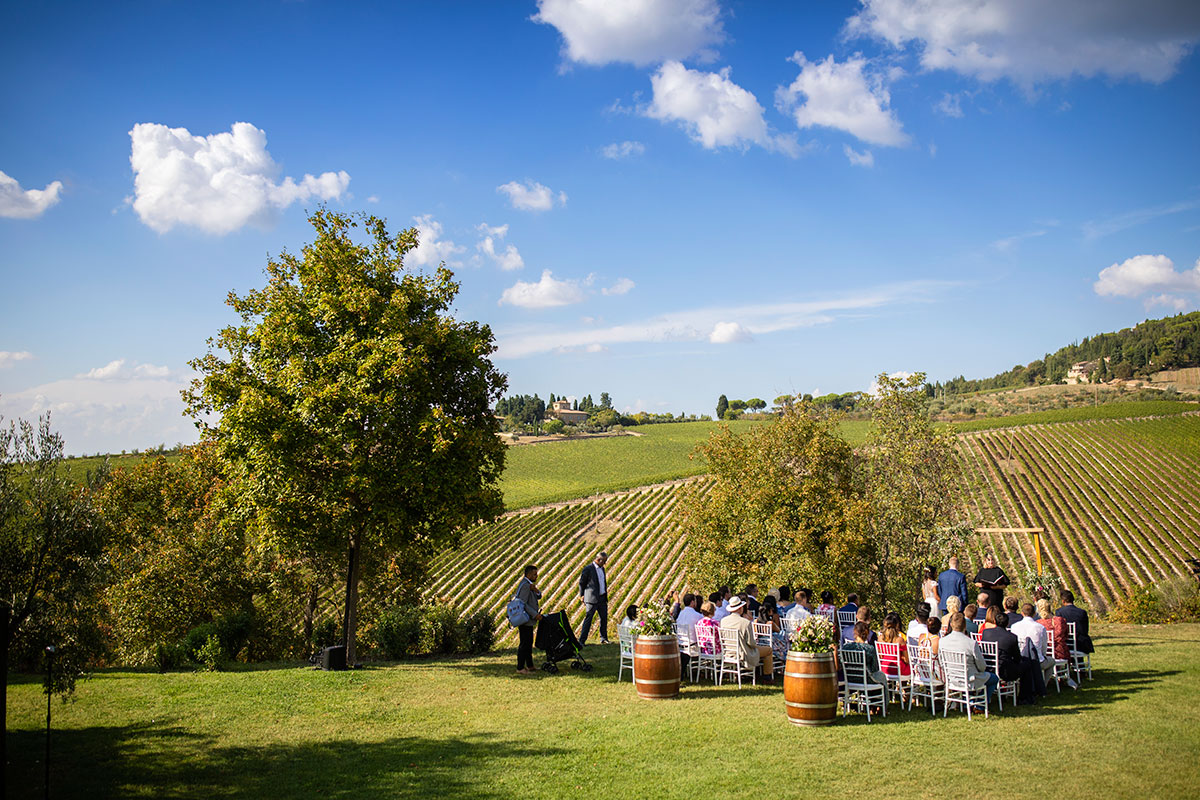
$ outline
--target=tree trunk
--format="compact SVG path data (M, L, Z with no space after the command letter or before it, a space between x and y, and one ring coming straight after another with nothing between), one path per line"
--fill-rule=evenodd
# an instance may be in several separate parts
M361 545L360 536L356 533L351 540L349 550L349 562L347 574L343 635L343 642L346 649L347 666L352 667L356 662L355 641L357 622L357 609L359 577L360 573Z
M314 580L309 589L307 601L304 612L304 634L305 642L311 645L312 641L313 627L313 622L319 597L317 582Z

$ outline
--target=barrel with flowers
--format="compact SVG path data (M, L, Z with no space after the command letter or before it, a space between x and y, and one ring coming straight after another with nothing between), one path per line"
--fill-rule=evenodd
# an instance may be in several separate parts
M837 680L834 656L835 629L831 621L820 615L812 615L802 621L791 637L784 678L784 694L787 717L792 724L808 726L829 724L836 718L837 702Z
M634 636L633 670L634 682L639 697L643 699L669 699L679 695L681 664L678 641L673 632L673 622L666 604L650 604L639 611L638 618L631 627L631 632Z

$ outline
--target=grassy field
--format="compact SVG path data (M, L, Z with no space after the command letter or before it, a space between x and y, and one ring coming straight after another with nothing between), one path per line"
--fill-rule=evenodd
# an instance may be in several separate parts
M510 447L502 483L507 508L514 509L661 482L704 473L706 464L700 459L688 459L698 443L704 440L720 424L715 422L695 422L640 426L633 430L642 435L552 442ZM744 431L763 422L739 421L731 423L732 430Z
M1095 679L1078 692L1054 693L1038 707L1013 709L969 722L958 712L946 719L919 708L870 722L855 713L827 728L799 729L786 723L780 688L685 687L678 701L639 701L628 678L616 683L616 647L589 648L595 673L513 678L513 651L472 659L381 665L343 674L284 667L228 672L166 675L112 671L82 683L74 702L54 704L52 796L63 798L326 797L473 798L654 797L907 797L993 794L1007 798L1079 797L1099 792L1106 797L1194 797L1200 794L1200 702L1200 626L1142 627L1096 625ZM45 700L32 678L9 687L9 797L41 797Z

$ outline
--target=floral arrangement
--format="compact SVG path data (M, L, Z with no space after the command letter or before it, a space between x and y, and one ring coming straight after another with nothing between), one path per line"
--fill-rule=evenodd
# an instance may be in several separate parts
M631 625L631 632L635 637L639 635L652 636L671 635L673 631L673 620L670 614L670 610L666 603L650 603L639 609L637 620Z
M800 652L815 654L829 652L833 648L835 641L835 629L833 624L826 616L814 614L804 619L796 628L790 640L790 650Z
M1052 605L1057 601L1059 591L1063 585L1061 579L1052 573L1039 574L1034 570L1027 570L1019 576L1019 585L1028 593L1030 602L1039 593L1051 600Z

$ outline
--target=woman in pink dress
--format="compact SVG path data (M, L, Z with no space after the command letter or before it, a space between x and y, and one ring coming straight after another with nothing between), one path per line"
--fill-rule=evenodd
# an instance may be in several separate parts
M706 643L701 643L701 651L710 655L720 653L720 644L719 623L713 619L717 606L711 601L706 601L699 607L703 617L693 625L698 634L702 628L711 628L713 637L711 646Z

